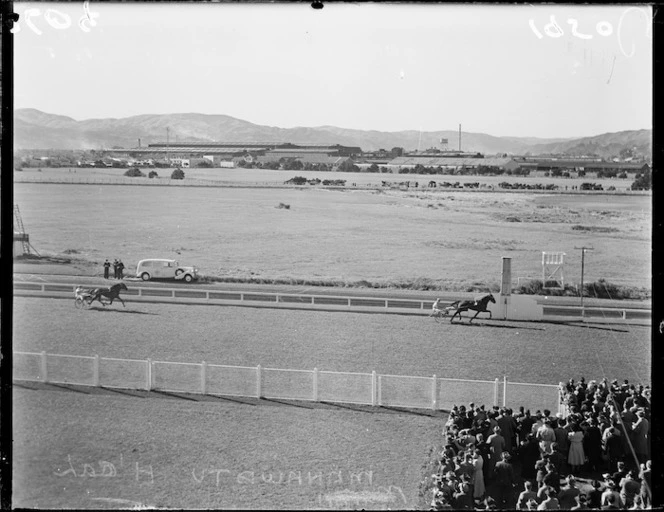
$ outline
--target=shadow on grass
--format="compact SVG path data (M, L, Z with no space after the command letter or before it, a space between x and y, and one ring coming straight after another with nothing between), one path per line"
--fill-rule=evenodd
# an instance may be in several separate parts
M179 400L208 403L218 405L229 403L240 405L257 406L293 407L313 410L317 409L321 410L342 409L350 411L377 414L397 414L412 415L435 418L445 418L450 411L442 410L414 409L386 406L373 406L366 404L337 403L321 401L316 402L248 397L234 397L215 395L202 395L191 393L181 393L156 390L137 390L65 384L46 383L30 381L14 381L13 387L34 391L74 392L92 396L107 396L122 395L130 398Z
M543 331L546 329L543 327L533 327L522 325L510 325L491 323L472 323L456 322L452 322L451 325L457 325L467 327L480 327L501 328L506 329L529 330Z
M604 331L621 332L625 333L631 331L628 329L621 329L614 327L611 325L604 326L590 325L586 323L576 322L555 322L555 325L559 325L571 327L598 330Z
M87 310L91 311L106 312L110 312L126 314L130 314L151 315L157 316L160 314L156 313L142 311L129 309L110 309L107 307L102 307L94 306L87 309Z
M292 401L273 399L275 398L262 398L261 401L264 402L270 402L276 405L282 405L298 407L299 408L312 409L316 408L315 403L303 403Z

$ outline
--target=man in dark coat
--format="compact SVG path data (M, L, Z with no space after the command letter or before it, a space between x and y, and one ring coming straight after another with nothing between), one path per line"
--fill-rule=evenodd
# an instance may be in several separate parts
M118 279L123 279L123 275L124 265L120 259L118 262Z
M514 488L516 481L513 468L511 462L511 455L507 452L503 452L501 456L501 460L497 462L493 470L495 485L495 498L498 508L504 508L509 509L515 505L511 503L514 492Z
M515 447L513 445L513 441L515 437L517 424L514 419L505 408L502 408L499 415L496 420L501 430L501 434L505 441L505 451L512 453Z
M588 425L585 430L585 434L583 442L584 452L588 457L589 462L588 469L593 472L597 472L601 469L603 464L602 457L602 434L595 420L591 418L588 421Z
M111 265L107 258L103 264L104 272L104 279L109 279L109 273L110 267Z
M609 458L609 472L613 472L616 471L618 462L622 460L624 456L623 442L622 441L620 431L614 426L605 439L604 443L606 452Z
M620 483L623 478L625 478L628 473L628 469L623 461L619 461L617 464L617 471L611 475L611 480L616 484L616 488L620 488Z
M560 476L557 472L555 466L550 461L546 466L546 470L547 472L544 476L543 481L544 485L551 487L558 493L560 492Z
M535 465L539 459L540 454L539 445L532 434L528 434L527 438L521 442L518 452L519 461L521 465L521 474L522 478L530 480L534 479L537 473L535 467Z
M116 258L113 263L114 274L114 278L117 279L118 279L118 261Z

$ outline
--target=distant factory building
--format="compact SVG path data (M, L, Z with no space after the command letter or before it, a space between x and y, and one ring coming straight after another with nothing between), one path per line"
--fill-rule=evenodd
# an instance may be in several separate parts
M612 171L632 173L638 173L650 170L650 166L646 163L602 161L601 159L578 158L574 159L568 158L520 158L514 160L521 166L530 168L536 171L572 171L577 172L581 171L588 172Z
M202 159L209 161L212 165L225 167L243 161L248 163L255 162L271 162L283 159L295 159L304 163L337 165L350 158L361 155L362 151L360 147L336 144L269 142L190 143L178 143L174 144L160 142L137 148L106 150L106 153L126 155L133 158L149 156L155 158L165 158L172 162L189 161L192 166Z
M412 168L419 164L425 167L441 168L447 170L476 169L480 167L495 167L505 171L513 171L521 167L513 158L505 157L492 157L484 158L475 156L469 157L455 157L427 155L407 155L392 159L388 164L391 167Z

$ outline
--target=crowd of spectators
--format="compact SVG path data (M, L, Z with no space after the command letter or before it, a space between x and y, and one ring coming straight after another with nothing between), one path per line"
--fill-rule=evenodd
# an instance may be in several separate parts
M650 387L605 380L587 382L582 378L577 382L573 379L560 384L562 413L553 414L548 410L538 410L533 414L522 407L515 413L511 408L471 404L453 407L444 429L445 446L439 455L437 472L432 476L432 510L464 510L518 509L525 510L642 509L651 508L650 413Z

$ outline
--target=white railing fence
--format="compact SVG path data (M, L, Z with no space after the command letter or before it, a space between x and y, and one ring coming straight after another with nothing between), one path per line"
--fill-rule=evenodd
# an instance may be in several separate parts
M422 377L343 372L265 368L260 365L253 367L244 367L210 364L206 362L190 363L126 359L25 352L13 352L13 380L18 381L30 381L112 388L149 390L182 393L345 403L438 410L451 410L454 405L474 403L515 408L522 406L533 411L548 409L554 412L563 412L558 386L508 382L506 377L491 381Z

